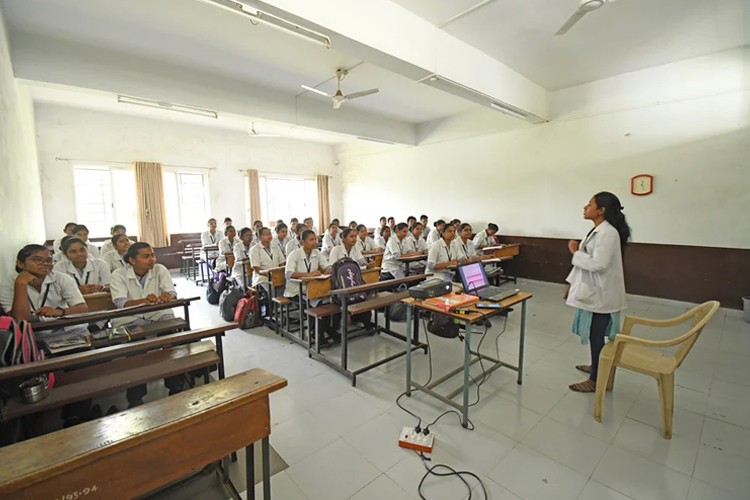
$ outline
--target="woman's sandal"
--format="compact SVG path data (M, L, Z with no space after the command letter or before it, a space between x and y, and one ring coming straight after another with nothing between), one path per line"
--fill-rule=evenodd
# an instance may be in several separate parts
M585 373L591 373L591 365L576 365L575 367L576 369Z
M568 388L575 392L588 393L592 393L596 391L596 382L588 378L586 381L578 383L571 384Z

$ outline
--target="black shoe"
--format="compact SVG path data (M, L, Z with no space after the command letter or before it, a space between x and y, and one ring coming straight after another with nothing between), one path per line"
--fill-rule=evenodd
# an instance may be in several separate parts
M118 408L115 406L113 405L109 407L106 413L107 416L109 416L119 412Z
M90 411L89 420L94 420L102 417L103 415L100 405L96 404L95 404Z
M337 331L335 329L331 329L326 332L328 337L330 338L334 345L335 344L339 344L341 341L341 334Z

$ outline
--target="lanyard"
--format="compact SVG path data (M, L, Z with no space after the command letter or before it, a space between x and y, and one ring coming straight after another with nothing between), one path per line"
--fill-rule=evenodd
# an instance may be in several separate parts
M32 312L37 310L41 308L45 305L49 292L52 283L47 283L46 286L44 294L43 293L41 304L37 307L33 307L33 302L28 294L27 295L32 311Z
M403 248L402 241L397 241L397 242L399 249L399 253L402 254L403 254Z
M209 233L209 238L210 236L211 242L212 244L216 242L216 236Z
M313 256L310 256L309 261L307 257L303 259L308 273L312 272L311 271L311 257Z
M282 254L286 257L286 252L281 240L278 240L278 245L280 249Z
M468 253L468 251L467 244L462 243L463 252L464 252L466 258L469 258Z
M268 255L271 260L273 260L273 257L272 252L269 248L263 247L263 249L267 255Z
M448 261L451 261L452 259L452 257L450 251L448 243L447 245L446 243L445 248L448 257Z
M351 254L352 250L356 247L354 247L350 248L347 252L346 250L346 256L349 258L351 258Z
M596 227L594 227L588 232L586 237L584 240L582 246L581 244L582 250L586 253L588 253L586 248L590 238Z
M87 271L85 279L84 284L88 284L91 271ZM73 275L74 278L78 286L82 285L81 284L77 276Z

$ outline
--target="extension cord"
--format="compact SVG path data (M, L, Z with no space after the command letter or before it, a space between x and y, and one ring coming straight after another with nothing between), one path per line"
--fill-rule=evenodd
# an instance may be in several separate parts
M425 453L431 453L433 448L435 434L432 432L426 435L422 432L417 432L413 427L404 427L401 432L398 443L400 447L406 448Z

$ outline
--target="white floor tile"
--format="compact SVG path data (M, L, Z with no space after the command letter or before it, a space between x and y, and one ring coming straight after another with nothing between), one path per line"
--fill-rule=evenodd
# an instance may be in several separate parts
M745 458L702 445L698 452L698 457L695 468L694 477L714 486L729 490L739 494L747 494L750 490L750 459Z
M592 479L588 481L581 494L578 498L578 500L629 500L630 497L628 497Z
M542 419L542 415L522 407L506 399L490 396L480 403L476 410L471 413L470 417L476 422L482 423L514 440L519 440L523 437Z
M614 437L625 418L624 408L617 407L617 412L614 408L613 398L605 399L603 411L602 422L597 422L594 418L594 394L580 394L571 392L562 399L546 416L550 418L603 441L609 442Z
M382 413L380 409L363 398L353 391L348 391L343 394L319 405L314 407L310 410L313 415L318 417L327 421L339 435L344 435L351 429L355 429L370 420Z
M627 418L623 423L613 441L615 445L639 455L658 464L662 464L684 474L692 475L699 447L698 441L686 438L679 434L673 434L672 439L664 439L660 428L652 426Z
M613 445L608 449L594 473L592 478L606 486L633 498L648 500L661 500L665 499L676 500L686 499L690 484L690 477L636 455Z
M350 430L343 435L344 440L361 453L365 458L379 469L384 472L402 459L407 451L398 446L398 437L407 420L399 420L388 414L380 415L356 428Z
M535 412L544 415L550 411L554 405L562 399L567 393L567 387L558 387L556 390L548 388L543 385L530 381L525 381L521 386L516 383L509 383L504 385L497 391L493 395L506 399Z
M370 463L352 447L342 439L337 440L316 452L294 465L290 466L287 472L292 479L307 496L311 500L335 500L348 498L368 484L380 474L376 467Z
M308 500L308 498L300 489L289 476L285 470L272 476L271 481L271 491L272 497L287 500ZM255 490L255 499L263 498L262 483L256 485Z
M488 477L485 476L482 480L487 494L487 500L521 500L520 498L509 490L500 485ZM480 500L484 499L482 490L479 486L474 489L472 498L476 498Z
M360 490L350 498L354 500L410 500L414 498L407 493L387 476L383 474L379 476L373 481Z
M703 424L705 417L701 414L688 411L675 407L673 411L672 436L678 435L682 437L696 442L700 440ZM648 395L639 398L628 413L628 417L657 428L661 429L662 425L660 402L658 398L653 398Z
M588 477L574 471L549 458L523 446L519 445L488 474L490 478L520 497L527 500L546 499L555 498L556 500L575 499L579 496L587 481Z
M727 490L713 486L698 479L694 478L691 482L690 490L688 495L687 500L747 500L747 495L741 493L737 494Z
M339 436L335 430L326 419L317 417L306 411L295 416L272 428L270 439L272 445L280 455L289 465L293 465L321 448L335 441Z
M412 494L414 498L419 498L417 491L420 481L425 475L427 471L420 457L415 454L409 454L386 472L387 476L408 493ZM469 490L460 479L454 476L440 477L431 475L425 479L421 490L424 497L433 500L451 500L462 499L468 496ZM467 465L440 448L436 448L431 456L431 461L427 463L427 467L433 467L439 464L447 465L457 471L470 470ZM473 478L465 477L471 488L475 488L479 484ZM449 471L441 467L436 472L444 473Z
M471 471L481 476L487 473L506 456L511 452L516 442L503 434L481 423L476 423L476 429L471 431L460 426L455 418L441 421L430 429L436 433L435 442L435 447L443 449L467 465Z
M750 429L737 426L710 418L707 418L704 423L702 436L700 441L702 445L710 447L717 451L737 455L750 460Z

